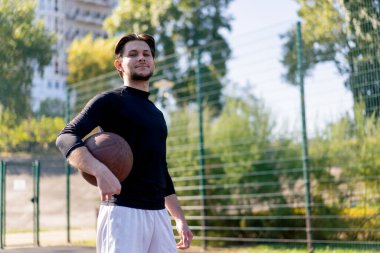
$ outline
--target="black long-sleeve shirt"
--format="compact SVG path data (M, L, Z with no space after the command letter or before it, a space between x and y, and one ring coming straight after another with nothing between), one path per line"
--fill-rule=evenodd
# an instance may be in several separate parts
M102 93L94 97L85 107L61 132L57 139L56 145L66 157L76 148L84 145L82 139L95 128L99 126L106 132L113 132L123 137L129 144L133 153L133 166L130 174L121 184L122 186L120 195L115 195L115 199L114 204L128 207L151 210L157 210L165 208L164 201L164 197L175 193L174 186L168 171L166 160L166 149L167 127L162 112L148 99L149 93L144 91L132 88L127 86L123 86L114 90Z

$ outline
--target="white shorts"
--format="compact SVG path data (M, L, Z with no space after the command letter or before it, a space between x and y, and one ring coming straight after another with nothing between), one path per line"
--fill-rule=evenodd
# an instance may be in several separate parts
M176 245L169 215L166 209L160 210L147 210L137 209L120 206L113 206L101 205L100 208L97 223L97 244L96 242L97 253L177 253Z

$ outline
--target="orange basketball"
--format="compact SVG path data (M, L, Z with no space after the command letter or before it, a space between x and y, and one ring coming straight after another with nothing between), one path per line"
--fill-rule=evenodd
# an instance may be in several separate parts
M85 145L91 154L97 159L109 168L113 173L119 180L121 182L125 180L129 174L132 168L133 160L133 154L131 149L128 143L120 136L116 134L108 132L101 132L91 136L85 140ZM91 175L84 172L80 171L84 179L94 186L97 186L97 182L95 177Z

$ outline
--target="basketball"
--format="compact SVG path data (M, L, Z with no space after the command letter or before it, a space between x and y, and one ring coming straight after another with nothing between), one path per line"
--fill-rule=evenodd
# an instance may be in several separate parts
M116 134L108 132L103 132L92 135L85 140L85 145L91 154L97 159L109 168L112 172L118 179L121 182L126 179L130 172L132 168L133 160L133 154L131 149L128 143L120 136ZM80 171L81 174L86 181L95 186L97 186L97 182L95 177L87 173Z

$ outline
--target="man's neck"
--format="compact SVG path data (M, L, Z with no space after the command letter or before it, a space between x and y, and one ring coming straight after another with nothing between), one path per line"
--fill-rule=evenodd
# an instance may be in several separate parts
M132 80L124 79L124 86L127 86L144 91L149 92L149 85L148 81L146 81L140 80L142 81Z

